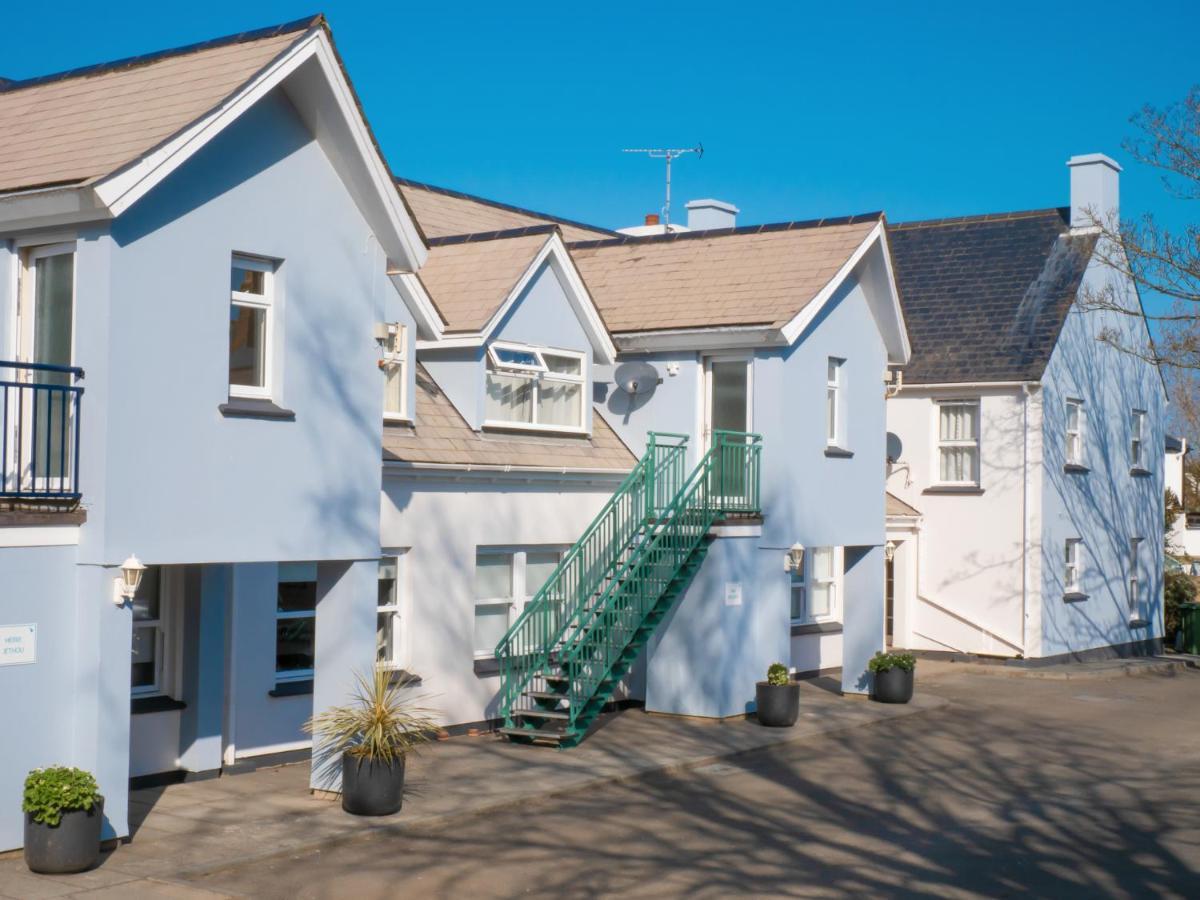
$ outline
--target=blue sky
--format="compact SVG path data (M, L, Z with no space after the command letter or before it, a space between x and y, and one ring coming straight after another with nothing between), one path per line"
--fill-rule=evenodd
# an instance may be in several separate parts
M688 3L326 3L323 11L395 173L607 226L631 225L661 205L662 164L620 153L625 146L706 146L703 160L685 159L676 166L676 211L688 198L713 196L739 205L743 224L885 210L892 221L1062 205L1068 199L1067 157L1100 150L1128 163L1120 147L1131 114L1146 102L1162 105L1181 98L1200 74L1194 40L1200 29L1200 7L1191 3L844 4ZM24 77L164 48L297 18L319 9L306 3L208 1L165 11L162 3L58 3L51 22L41 15L10 16L0 40L0 76ZM1128 165L1122 186L1124 212L1153 211L1178 222L1186 211L1171 206L1152 171Z

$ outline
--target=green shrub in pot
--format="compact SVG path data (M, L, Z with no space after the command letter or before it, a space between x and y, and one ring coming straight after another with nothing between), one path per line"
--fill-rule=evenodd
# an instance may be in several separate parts
M914 672L916 660L912 653L877 652L868 663L868 669L873 674L872 685L872 698L880 702L891 703L907 703L912 698L914 686Z
M93 866L98 859L103 815L103 800L95 777L87 771L71 767L56 766L32 770L25 779L22 808L25 815L24 852L26 863L32 871L49 874L63 874L83 871Z

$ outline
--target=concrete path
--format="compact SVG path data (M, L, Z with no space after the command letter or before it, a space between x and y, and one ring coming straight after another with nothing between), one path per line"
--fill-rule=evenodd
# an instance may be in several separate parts
M0 861L0 897L28 900L82 893L86 896L187 897L213 896L202 888L181 883L213 871L316 850L375 835L424 832L468 819L657 773L681 772L758 750L937 709L943 702L931 694L919 694L911 705L895 706L842 697L831 678L803 683L801 720L791 729L769 729L747 720L714 721L649 715L633 710L602 718L601 725L580 747L567 751L513 745L492 736L455 738L432 746L409 762L404 808L397 816L367 820L344 814L337 803L312 797L308 791L308 765L292 765L200 782L134 792L130 800L135 829L132 842L107 855L98 869L80 875L56 877L32 876L19 858Z

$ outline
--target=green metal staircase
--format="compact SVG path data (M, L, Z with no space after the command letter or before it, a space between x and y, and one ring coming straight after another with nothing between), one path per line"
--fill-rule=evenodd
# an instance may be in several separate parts
M687 436L650 432L646 453L502 639L496 651L501 677L499 708L505 721L501 731L512 741L570 747L580 742L648 641L700 567L712 541L711 528L719 519L760 513L760 435L717 430L712 445L691 473L686 468Z

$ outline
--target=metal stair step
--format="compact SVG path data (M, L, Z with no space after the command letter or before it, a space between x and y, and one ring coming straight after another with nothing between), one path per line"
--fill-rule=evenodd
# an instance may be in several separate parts
M515 717L566 720L570 720L570 712L566 710L562 710L544 709L540 710L534 709L513 709L510 714Z
M498 733L514 738L518 738L535 742L557 744L563 741L574 737L573 733L565 731L503 727L498 729Z
M559 693L548 691L525 690L524 696L540 700L553 700L557 701L562 700L564 701L568 699L566 694Z

